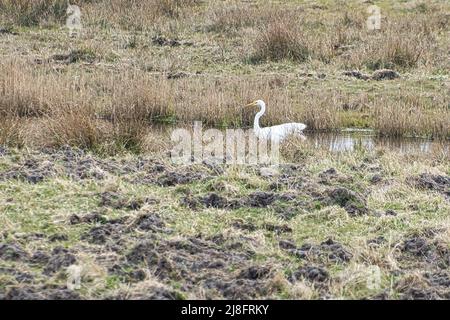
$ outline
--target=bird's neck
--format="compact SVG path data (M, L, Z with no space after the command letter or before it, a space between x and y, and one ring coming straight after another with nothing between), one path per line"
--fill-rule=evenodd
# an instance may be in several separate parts
M259 120L261 117L265 112L265 106L260 106L261 109L260 110L256 115L254 121L254 131L257 132L261 129L259 124Z

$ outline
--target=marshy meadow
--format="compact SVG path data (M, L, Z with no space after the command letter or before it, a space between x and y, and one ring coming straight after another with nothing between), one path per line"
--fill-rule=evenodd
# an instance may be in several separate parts
M445 0L360 1L294 0L279 1L265 0L71 0L69 8L67 0L0 0L0 299L450 299L450 3ZM232 165L208 162L175 165L170 158L172 129L189 128L198 120L206 128L229 129L252 128L257 109L243 107L258 98L267 102L267 111L260 121L263 127L289 122L304 122L306 140L292 136L280 145L281 162L275 170L261 165ZM380 10L379 28L368 28L373 5ZM78 14L79 28L70 29L70 17Z

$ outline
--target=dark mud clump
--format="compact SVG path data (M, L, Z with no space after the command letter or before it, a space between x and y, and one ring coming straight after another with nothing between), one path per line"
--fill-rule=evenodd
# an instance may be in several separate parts
M184 40L170 39L160 35L152 37L152 42L154 45L161 46L168 46L172 47L185 46L192 46L195 44L191 41Z
M245 202L248 206L255 207L263 208L268 206L270 205L277 199L275 193L257 191L249 195L245 201Z
M139 216L136 220L134 224L135 226L141 230L157 232L167 232L166 225L159 215L155 213L147 213Z
M206 294L208 298L213 298L217 296L217 295L227 299L237 299L241 300L246 299L256 298L260 296L266 296L270 293L271 289L267 282L263 280L239 279L235 279L229 280L224 277L212 277L204 280L203 284L204 288L210 292L212 292L211 295Z
M292 233L292 228L285 224L281 225L268 224L264 224L263 227L267 230L273 232L277 234L290 233Z
M144 296L142 296L142 299L149 300L172 300L179 299L179 294L173 290L165 289L167 288L155 287L150 287L148 290L148 294Z
M291 275L290 280L293 282L297 281L303 278L313 282L324 282L329 279L329 275L328 271L324 268L317 266L307 265L300 268Z
M400 77L399 73L393 70L389 69L379 69L381 70L377 70L372 74L371 79L374 80L378 81L385 80L393 80L399 78L401 78Z
M142 281L146 279L146 273L143 269L139 268L134 268L132 265L128 264L114 264L109 270L110 273L115 275L119 277L120 278L122 282L131 283L136 283Z
M340 187L329 191L329 203L338 205L345 209L351 216L355 216L364 215L369 213L369 211L366 204L366 200L360 195L352 191L345 188Z
M335 168L331 168L319 174L320 182L323 183L327 183L332 179L336 178L338 176L337 172Z
M413 237L406 239L403 243L401 247L401 251L409 253L418 256L426 256L429 252L431 250L431 246L428 243L427 239L421 237L417 237L413 236Z
M409 264L414 263L425 264L434 269L436 268L445 269L450 266L450 250L447 245L436 240L431 241L421 236L413 235L403 241L399 246L400 250L402 253L401 261L405 262Z
M321 243L319 247L312 247L312 252L319 256L326 256L327 260L333 262L337 262L341 263L350 261L352 255L349 251L345 249L343 245L331 239L329 239Z
M174 186L182 184L187 184L196 181L202 180L206 178L206 176L200 172L190 172L180 173L171 171L163 173L161 176L159 176L156 181L160 186Z
M298 248L297 247L295 243L291 241L287 240L280 240L279 243L279 247L282 249L290 250L294 250Z
M52 251L52 255L49 260L44 269L43 273L47 275L50 275L56 272L65 267L67 267L73 264L77 261L75 256L66 249L62 247L57 247Z
M398 215L397 212L391 209L389 209L385 211L385 215L390 216L396 216Z
M217 158L206 158L206 159L202 161L202 165L209 169L212 174L212 175L216 176L221 175L225 172L223 164L225 159Z
M249 205L254 206L255 202L258 207L261 205L266 206L272 205L275 206L281 202L290 202L296 200L296 194L288 192L284 193L280 193L262 192L256 192L249 195L247 199L251 199Z
M126 221L127 217L122 218L124 219L111 220L104 224L99 226L95 226L91 228L88 232L82 235L81 239L93 244L101 245L106 244L114 246L115 243L120 243L121 239L126 231L126 226L122 223ZM110 248L113 249L113 247Z
M107 226L108 227L102 226L94 227L81 237L81 239L93 244L105 244L110 236L111 236L113 231L112 230L111 225Z
M142 262L144 262L152 264L157 260L153 259L159 256L155 250L156 248L156 244L152 241L144 241L140 243L139 243L135 246L132 249L127 255L126 258L129 263L134 264L138 264Z
M394 283L394 288L399 294L400 299L407 300L437 300L444 299L446 300L450 298L450 292L448 286L446 286L448 274L441 272L427 272L424 274L419 274L411 278L405 277Z
M421 175L417 176L410 177L407 179L409 183L418 188L427 190L431 190L436 191L443 194L449 198L450 198L450 177L442 175L435 175L427 173L422 173Z
M118 193L114 192L104 192L100 194L101 200L99 206L105 206L110 207L116 209L120 209L137 210L141 208L144 202L143 200L139 199L130 199Z
M228 199L219 195L216 193L211 193L203 197L202 196L199 200L200 203L209 208L219 208L221 209L235 207L236 205L232 201L228 201Z
M249 231L254 231L260 229L264 229L268 231L273 232L277 234L290 233L293 231L292 228L285 224L279 225L267 223L265 223L260 226L254 223L247 223L240 221L236 221L232 223L232 226L238 229Z
M235 221L231 224L234 228L242 230L250 231L250 232L258 230L258 226L256 224L252 223L248 223L241 221Z
M187 195L181 198L180 202L181 204L182 205L193 210L198 210L202 205L200 199L197 197L195 197L190 194Z
M87 224L96 223L100 223L102 224L108 222L107 218L96 212L94 212L84 215L85 216L80 216L76 214L71 215L69 218L69 223L73 225L83 223L89 223Z
M20 33L14 32L12 28L8 27L0 27L0 35L17 35Z
M178 79L185 78L191 76L187 73L182 71L175 71L173 72L169 72L167 75L167 79Z
M87 154L82 150L75 148L67 147L63 147L57 150L48 150L48 154L52 161L62 163L65 175L74 180L84 180L88 179L93 180L103 180L108 174L117 175L125 175L143 172L147 172L151 169L152 161L138 157L135 159L127 161L123 160L107 159L100 159Z
M329 239L318 245L306 243L300 247L296 247L293 243L287 242L280 243L280 247L286 250L290 253L296 256L301 259L304 259L326 263L344 263L350 261L353 256L344 246L337 242L331 239Z
M285 201L293 200L294 196L287 194L278 195L274 193L268 192L257 191L241 198L233 199L229 199L213 192L204 196L194 197L190 194L181 199L181 203L186 206L193 209L197 209L202 206L209 208L228 209L236 209L244 207L248 207L265 208L273 204L276 200Z
M386 243L386 238L382 236L378 236L378 237L371 239L367 240L367 242L366 242L369 246L374 247L378 246L384 243Z
M88 242L92 244L101 245L105 245L107 249L117 252L123 250L124 243L129 239L125 236L130 232L133 231L137 226L136 222L132 223L128 223L130 216L124 216L119 218L107 220L107 221L100 225L96 225L83 234L82 233L81 239ZM140 223L144 223L141 220Z
M279 216L281 219L286 220L290 220L292 219L301 213L300 207L301 208L307 208L310 206L309 205L301 201L295 201L293 202L288 204L282 203L278 203L274 206L274 210L278 217Z
M79 149L66 146L57 149L45 148L30 154L11 165L5 171L0 173L0 180L6 180L13 179L26 181L32 183L39 183L43 181L47 178L58 176L64 176L77 181L82 180L103 180L108 174L117 175L127 175L150 172L154 164L153 160L139 158L127 161L126 160L106 159L99 159Z
M349 77L353 77L357 79L364 80L369 80L370 78L371 77L357 70L352 70L350 71L345 71L344 70L343 75Z
M165 283L173 281L183 281L183 291L200 290L210 297L236 298L240 299L257 297L267 290L269 281L271 277L271 268L264 266L254 266L251 262L251 257L254 256L254 252L243 247L241 241L230 242L223 237L204 239L199 236L182 239L175 239L171 240L157 239L142 241L133 247L126 256L126 263L132 266L146 266L152 274L156 275L160 281ZM229 272L234 268L237 272ZM239 243L240 245L232 245Z
M36 184L42 182L46 178L52 176L56 174L53 164L47 161L41 161L31 158L15 165L11 168L4 172L0 173L0 180L20 180L25 181L32 184Z
M145 288L145 290L135 290L130 293L121 293L109 299L112 300L123 300L127 299L136 300L176 300L181 298L179 293L175 291L162 286L153 285Z
M411 287L410 288L406 288L402 290L399 290L400 294L400 298L403 300L437 300L445 298L443 297L442 297L439 293L434 290L428 288L426 289Z
M383 179L381 175L379 174L374 174L370 179L370 183L375 184L376 184L382 181Z
M27 259L28 255L18 244L10 243L12 244L2 243L4 244L0 244L0 259L14 261L22 260Z
M66 241L70 238L65 234L61 234L57 233L57 234L50 235L48 239L51 242L55 242Z
M68 176L76 180L83 180L87 179L98 180L103 180L106 176L106 172L101 168L105 166L100 161L93 159L88 157L88 158L79 159L79 160L66 163L65 168Z
M327 185L329 185L333 184L333 182L341 183L352 182L353 180L352 178L338 173L335 168L330 168L319 174L319 183Z
M447 271L439 270L441 271L432 272L428 272L424 274L425 278L430 285L433 286L437 286L446 288L450 288L450 273Z
M8 147L2 146L0 144L0 157L4 156L8 154L9 154L9 152L7 148Z
M31 257L29 261L33 264L44 265L48 263L50 259L50 256L46 253L43 251L37 250L39 251L34 252Z
M44 286L27 286L13 287L8 290L4 298L4 299L9 300L80 300L81 298L79 294L75 292L62 287L48 285Z
M267 278L271 271L272 270L268 267L264 266L251 266L251 267L241 270L238 276L238 278L245 279L249 279L254 280Z
M177 40L173 39L169 39L162 36L156 36L152 38L152 42L154 45L163 46L168 46L172 47L181 46L181 42Z
M34 276L31 274L27 272L23 272L16 269L17 268L0 267L0 275L3 274L8 274L14 276L17 282L22 283L32 283L34 280Z

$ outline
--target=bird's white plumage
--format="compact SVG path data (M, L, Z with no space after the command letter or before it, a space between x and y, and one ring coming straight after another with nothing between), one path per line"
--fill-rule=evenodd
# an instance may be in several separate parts
M259 119L265 112L266 107L265 102L261 100L258 100L248 105L249 106L257 106L261 109L256 115L254 121L254 133L258 138L263 139L271 140L272 142L279 143L288 136L292 134L299 135L303 136L303 131L306 127L306 125L302 123L290 123L282 124L270 127L261 128L259 124Z

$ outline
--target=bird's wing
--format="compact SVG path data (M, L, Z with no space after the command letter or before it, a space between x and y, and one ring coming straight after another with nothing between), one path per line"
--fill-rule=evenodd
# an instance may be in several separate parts
M300 131L303 131L306 127L307 126L301 123L286 123L288 124L283 124L279 126L284 128L281 130L288 134L293 133Z

